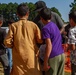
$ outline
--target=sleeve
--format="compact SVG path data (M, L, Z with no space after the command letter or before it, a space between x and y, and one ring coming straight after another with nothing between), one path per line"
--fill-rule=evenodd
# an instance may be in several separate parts
M71 44L75 44L75 40L76 40L74 32L71 30L69 32L69 36L68 43Z
M42 43L43 42L41 36L41 32L37 25L36 26L36 31L35 32L37 43Z
M8 33L4 41L5 46L11 48L12 48L13 44L13 39L14 29L12 25L10 25Z
M42 31L42 39L44 39L44 40L48 38L50 38L49 30L45 28L43 28Z

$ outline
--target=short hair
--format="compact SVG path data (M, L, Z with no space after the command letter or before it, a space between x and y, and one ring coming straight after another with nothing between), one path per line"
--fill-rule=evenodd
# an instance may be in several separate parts
M45 20L50 20L51 18L51 10L48 8L43 8L40 12L40 16Z
M17 13L21 16L25 16L26 14L29 10L28 6L26 6L28 5L23 3L19 5L18 5L17 9Z
M3 16L4 15L0 14L0 21L3 21Z
M74 10L70 12L69 15L69 19L73 19L73 20L76 24L76 10Z
M11 24L15 22L13 19L11 19L7 21L9 25L10 24Z

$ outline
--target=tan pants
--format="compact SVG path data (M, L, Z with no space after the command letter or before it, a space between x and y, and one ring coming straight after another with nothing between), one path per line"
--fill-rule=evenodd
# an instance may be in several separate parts
M65 57L64 52L63 54L53 57L55 58L51 58L49 59L49 63L50 69L44 74L47 75L64 75L64 69L65 61Z

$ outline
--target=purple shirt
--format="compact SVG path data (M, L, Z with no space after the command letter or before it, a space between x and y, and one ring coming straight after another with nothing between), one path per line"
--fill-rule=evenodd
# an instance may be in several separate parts
M44 40L48 38L50 38L52 43L52 50L50 56L50 58L52 58L61 54L65 52L64 51L62 47L62 40L60 32L56 24L52 22L50 22L42 28L42 39L44 39Z

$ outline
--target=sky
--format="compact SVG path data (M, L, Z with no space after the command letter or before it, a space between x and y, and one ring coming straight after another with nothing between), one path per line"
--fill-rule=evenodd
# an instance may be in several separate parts
M73 2L75 1L72 0L42 0L46 3L47 7L52 8L50 7L54 7L58 9L62 16L62 18L66 23L68 20L68 15L71 8L68 6ZM29 2L27 3L31 2L34 3L38 1L39 0L0 0L0 3L9 3L10 2L15 3L15 2L19 4L25 2Z

